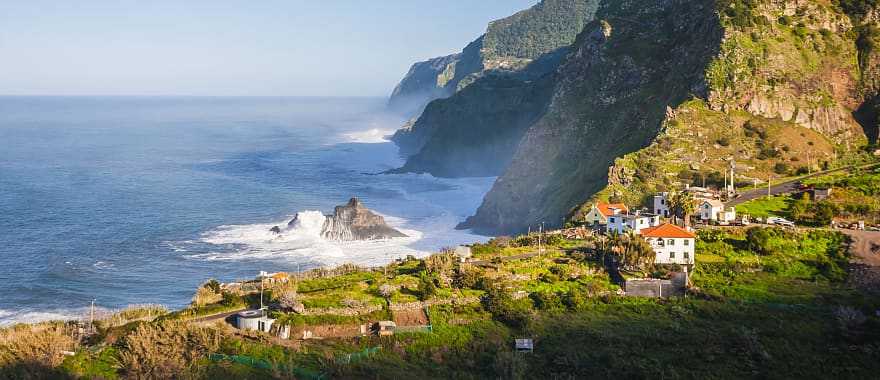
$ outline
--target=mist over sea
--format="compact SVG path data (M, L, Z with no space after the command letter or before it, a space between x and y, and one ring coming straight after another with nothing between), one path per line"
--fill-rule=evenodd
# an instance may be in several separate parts
M383 113L384 98L203 98L175 97L0 97L0 281L5 288L0 297L0 324L79 316L94 298L100 307L111 309L142 303L159 303L175 309L188 303L196 286L211 277L226 281L253 277L260 271L292 271L351 262L364 265L381 264L406 255L422 256L437 248L486 239L453 228L475 210L494 178L439 179L426 175L375 175L403 164L396 147L382 138L403 123L399 118ZM389 241L342 243L324 241L306 229L279 239L267 231L274 225L286 224L298 211L328 212L354 195L411 237Z

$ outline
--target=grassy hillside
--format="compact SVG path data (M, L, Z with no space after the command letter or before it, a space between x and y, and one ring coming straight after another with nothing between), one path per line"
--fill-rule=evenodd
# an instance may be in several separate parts
M305 301L357 309L352 299L370 303L384 285L394 286L391 303L422 299L436 303L427 309L433 331L295 342L278 340L263 334L239 334L229 329L188 324L170 315L152 322L126 322L100 326L99 335L80 343L70 340L68 326L58 323L0 329L0 378L161 378L173 374L181 378L380 378L533 378L536 374L557 378L646 378L819 378L824 377L869 378L880 369L880 318L872 313L880 307L880 298L851 287L846 280L846 239L838 233L818 231L803 233L761 228L752 230L711 231L701 233L697 244L697 266L692 274L693 287L687 298L663 300L620 297L605 270L597 240L573 241L551 238L545 255L523 258L522 254L535 251L535 237L499 238L489 244L474 246L474 254L485 263L467 266L435 256L425 260L406 260L376 272L347 267L327 276L299 279L295 286ZM379 318L397 318L399 313L386 310L372 315L341 316L276 313L279 322L300 329L309 326L343 326ZM534 354L514 353L512 340L525 337L535 339ZM461 296L482 296L482 301L465 301ZM60 350L75 350L75 356L64 356ZM281 289L273 288L269 300L277 297ZM442 303L458 296L463 302Z

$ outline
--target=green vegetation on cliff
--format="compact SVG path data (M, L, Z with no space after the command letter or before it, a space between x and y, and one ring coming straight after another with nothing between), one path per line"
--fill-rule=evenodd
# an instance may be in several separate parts
M847 264L846 237L836 232L817 231L805 232L756 228L745 230L708 230L700 233L696 246L697 264L691 275L693 286L687 297L661 300L620 296L604 268L599 240L566 240L551 234L546 253L532 257L536 236L501 238L472 247L478 263L460 264L443 253L421 260L411 259L372 271L346 267L329 276L299 279L294 285L301 293L319 296L345 289L356 299L358 293L374 297L387 284L399 284L390 293L405 293L435 303L426 309L431 331L398 332L391 336L364 336L306 340L287 340L260 333L241 333L219 324L202 325L176 320L134 321L100 326L98 335L85 342L76 342L71 325L56 323L0 329L0 378L190 378L194 379L317 378L426 378L531 378L537 375L559 378L655 377L674 378L768 378L869 378L880 369L880 318L873 312L880 307L880 297L853 287L844 268ZM303 315L281 312L277 323L290 326L296 333L306 328L327 333L348 329L351 324L391 317L402 322L413 312L384 310L368 315ZM514 338L534 338L534 353L515 353ZM441 302L456 295L482 296L458 302ZM422 280L410 281L410 277L430 279L432 291L428 294ZM340 301L339 307L357 308L362 306Z

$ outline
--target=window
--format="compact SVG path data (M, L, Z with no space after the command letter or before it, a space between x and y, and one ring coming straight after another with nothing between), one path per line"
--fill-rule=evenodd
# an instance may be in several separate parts
M689 252L685 251L683 254L684 258L685 259L689 259Z
M674 241L674 239L668 239L668 241L667 242L669 246L670 244L670 246L675 244Z
M644 224L644 220L639 219L638 223L639 225Z
M669 254L669 258L671 259L675 259L675 252L670 252Z
M661 205L664 205L665 203L665 199L661 199L660 202Z
M684 239L683 242L684 246L689 246L689 241L688 239Z
M609 222L611 223L615 223L615 218L611 217L610 219L609 217Z

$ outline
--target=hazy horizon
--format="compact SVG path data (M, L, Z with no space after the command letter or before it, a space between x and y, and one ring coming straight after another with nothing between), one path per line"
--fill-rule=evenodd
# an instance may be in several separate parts
M351 0L337 1L330 5L299 1L270 1L253 4L241 1L198 1L181 3L165 0L141 3L132 0L58 4L50 1L9 2L0 6L0 47L5 53L0 65L0 96L135 96L158 97L386 97L413 62L457 52L485 31L487 23L535 5L537 0L495 0L475 3L461 0L439 3L423 1L388 1L366 4Z

